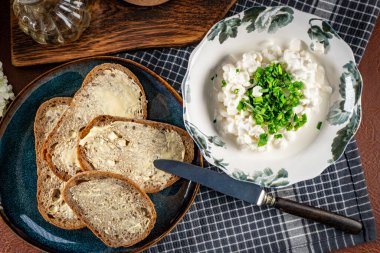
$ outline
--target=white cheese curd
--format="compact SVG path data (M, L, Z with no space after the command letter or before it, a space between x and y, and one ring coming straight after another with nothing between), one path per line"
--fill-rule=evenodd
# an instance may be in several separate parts
M237 111L237 105L241 99L248 99L245 93L248 89L253 87L252 94L255 98L262 96L261 87L250 83L250 76L255 72L258 67L264 68L271 63L281 63L287 72L292 75L294 81L301 81L304 85L303 93L305 97L299 102L301 103L292 110L299 116L306 114L308 119L307 123L301 128L306 127L310 120L318 111L321 100L321 96L332 93L332 89L326 81L324 68L314 59L313 55L302 49L302 42L299 40L292 40L287 47L283 48L277 45L272 45L260 51L256 51L244 53L236 63L229 63L222 66L222 78L225 82L223 86L220 82L216 82L217 96L218 105L216 110L217 128L224 135L233 136L239 148L257 151L265 151L273 149L283 149L296 140L298 131L287 131L284 129L279 131L283 136L283 138L275 139L273 135L269 135L267 144L258 148L259 135L268 131L256 123L249 111Z

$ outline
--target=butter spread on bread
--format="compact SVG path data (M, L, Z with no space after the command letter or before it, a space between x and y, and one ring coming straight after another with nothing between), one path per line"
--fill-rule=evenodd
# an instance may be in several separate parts
M146 120L136 120L117 117L103 116L99 116L89 123L89 124L81 133L78 149L78 156L82 170L98 170L111 172L119 174L133 181L146 192L157 192L176 182L179 178L156 168L152 162L156 159L166 159L190 162L193 160L194 152L194 146L190 136L182 129L168 124Z
M94 234L110 247L125 247L130 246L144 239L151 231L156 221L156 212L153 204L147 195L135 184L131 181L116 174L106 172L92 171L79 173L70 179L67 183L64 190L64 197L66 201L74 211Z
M80 165L77 158L76 148L78 140L79 132L82 129L95 117L99 115L110 115L142 119L147 117L146 99L142 86L137 78L129 69L117 64L109 64L105 63L95 67L94 69L90 71L84 80L81 88L75 94L69 108L61 118L49 136L44 144L44 154L50 168L57 176L66 181L76 173L80 171Z
M49 100L43 103L39 108L36 114L34 126L37 173L37 202L39 211L45 220L52 224L64 229L77 229L85 227L85 226L74 213L70 207L66 204L61 195L65 182L60 179L51 171L41 155L41 150L42 144L61 116L68 107L71 101L71 98L61 98L57 97Z

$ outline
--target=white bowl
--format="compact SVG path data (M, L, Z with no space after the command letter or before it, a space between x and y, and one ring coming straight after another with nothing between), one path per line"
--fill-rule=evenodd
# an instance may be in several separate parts
M205 37L190 56L189 66L182 85L182 92L184 99L184 119L186 128L200 149L205 159L236 179L252 182L267 187L282 187L315 177L322 173L324 169L340 157L348 143L355 133L359 126L361 117L361 100L362 78L356 66L354 57L350 48L337 34L326 21L314 15L301 12L289 7L279 6L277 7L254 7L238 14L220 21L212 27ZM248 151L242 151L230 139L222 137L218 132L214 123L215 99L216 95L213 82L217 69L226 58L233 56L241 57L242 53L254 50L260 50L264 42L270 40L279 45L284 45L293 39L299 39L305 43L305 49L315 53L315 58L325 69L327 80L334 90L325 106L326 113L321 120L323 122L320 131L315 127L311 136L302 136L309 139L306 147L293 149L298 151L285 154L280 151L276 153ZM297 131L302 135L302 128Z

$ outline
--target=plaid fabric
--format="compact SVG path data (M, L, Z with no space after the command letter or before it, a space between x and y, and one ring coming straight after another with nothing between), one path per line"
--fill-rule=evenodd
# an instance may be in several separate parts
M355 139L348 146L343 156L333 165L328 167L319 177L273 192L276 196L281 196L314 206L324 208L362 221L364 225L364 231L357 235L349 235L321 224L283 213L273 208L255 206L202 187L192 207L172 232L156 245L147 250L147 252L303 252L326 252L376 239L375 223L369 201L360 158ZM357 63L361 59L376 21L380 8L380 3L376 0L331 0L271 1L259 0L254 2L240 0L230 11L228 15L232 15L242 11L254 5L265 5L265 6L286 4L302 11L315 14L329 20L340 35L352 47ZM186 72L189 56L196 45L192 45L187 47L140 51L118 54L121 56L141 63L151 69L171 83L176 90L180 92L180 85Z

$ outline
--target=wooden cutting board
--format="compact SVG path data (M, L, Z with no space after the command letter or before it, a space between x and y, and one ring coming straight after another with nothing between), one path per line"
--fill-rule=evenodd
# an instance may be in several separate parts
M109 54L127 50L158 47L166 47L181 46L200 41L212 25L224 17L236 0L171 0L164 4L153 7L142 7L129 4L121 0L97 0L94 4L91 23L89 27L77 41L61 46L50 46L38 44L20 30L15 17L11 10L11 50L12 64L16 66L26 66L66 61L89 56Z

